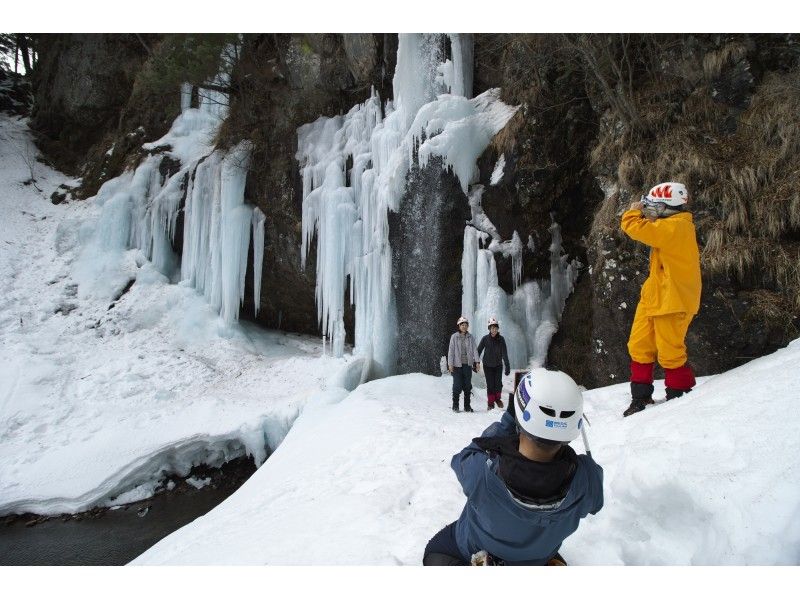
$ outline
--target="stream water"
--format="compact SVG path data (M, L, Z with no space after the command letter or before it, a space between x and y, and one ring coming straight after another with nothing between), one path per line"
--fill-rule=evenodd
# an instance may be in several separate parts
M0 565L124 565L174 531L208 512L227 498L256 470L251 459L239 459L228 463L219 469L195 468L190 475L196 479L211 479L207 486L197 489L181 479L173 479L175 486L173 490L160 493L150 499L113 509L97 509L76 515L43 519L28 515L0 519Z

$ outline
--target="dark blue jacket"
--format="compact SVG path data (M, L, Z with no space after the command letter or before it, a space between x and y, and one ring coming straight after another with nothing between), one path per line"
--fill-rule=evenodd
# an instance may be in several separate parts
M456 524L456 540L463 559L468 563L472 554L484 550L509 564L530 565L545 564L558 550L563 540L576 530L581 519L590 514L596 514L603 506L602 468L588 455L579 455L571 482L564 498L548 505L538 506L526 503L514 497L498 474L499 463L503 455L491 455L473 442L452 458L451 465L467 497L467 502ZM482 437L507 436L517 433L513 415L505 411L500 421L492 424L484 432Z

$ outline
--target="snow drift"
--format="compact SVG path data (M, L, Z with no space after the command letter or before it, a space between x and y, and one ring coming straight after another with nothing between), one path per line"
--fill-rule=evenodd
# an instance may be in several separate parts
M794 373L800 366L800 339L787 348L705 381L688 395L623 420L621 413L630 401L627 383L585 392L592 454L604 469L605 508L583 521L578 531L564 542L561 552L571 564L640 564L644 565L797 564L800 557L800 437L796 432L800 416L795 406L800 397ZM449 458L498 417L497 411L455 415L448 408L449 379L411 374L366 383L342 399L316 402L300 416L281 447L245 485L211 513L176 532L135 560L133 564L420 564L426 541L443 526L457 518L465 499L449 467ZM657 384L657 395L663 395L663 384Z

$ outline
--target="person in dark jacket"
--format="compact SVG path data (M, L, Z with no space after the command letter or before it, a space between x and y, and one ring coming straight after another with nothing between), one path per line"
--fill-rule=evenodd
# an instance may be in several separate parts
M563 541L576 530L582 518L598 512L603 507L603 470L589 455L577 455L568 443L580 434L583 418L583 399L580 389L568 375L539 368L525 374L501 419L488 427L481 436L452 458L451 464L468 500L458 520L446 526L427 543L423 559L423 565L469 565L473 559L483 558L495 564L516 565L565 564L558 553Z
M499 324L495 317L490 317L488 323L489 333L482 338L477 348L479 354L483 353L483 367L486 379L487 391L488 410L492 410L496 405L502 409L503 405L501 398L502 392L502 385L503 365L505 370L505 375L510 375L510 365L505 340L499 333Z

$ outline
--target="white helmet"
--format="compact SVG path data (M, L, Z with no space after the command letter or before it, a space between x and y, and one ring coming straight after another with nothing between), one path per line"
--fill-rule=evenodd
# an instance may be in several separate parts
M665 182L657 185L652 188L644 199L646 203L663 203L667 205L675 207L687 203L689 195L687 188L683 184L675 182Z
M467 319L463 316L462 316L458 319L457 324L457 326L460 326L460 324L465 323L469 323Z
M492 326L499 326L497 319L494 317L490 317L488 320L488 326L486 327L490 328Z
M578 386L570 376L562 372L537 368L526 374L521 379L515 394L515 408L517 421L521 429L530 435L540 439L566 443L575 439L580 433L583 417L583 396Z

